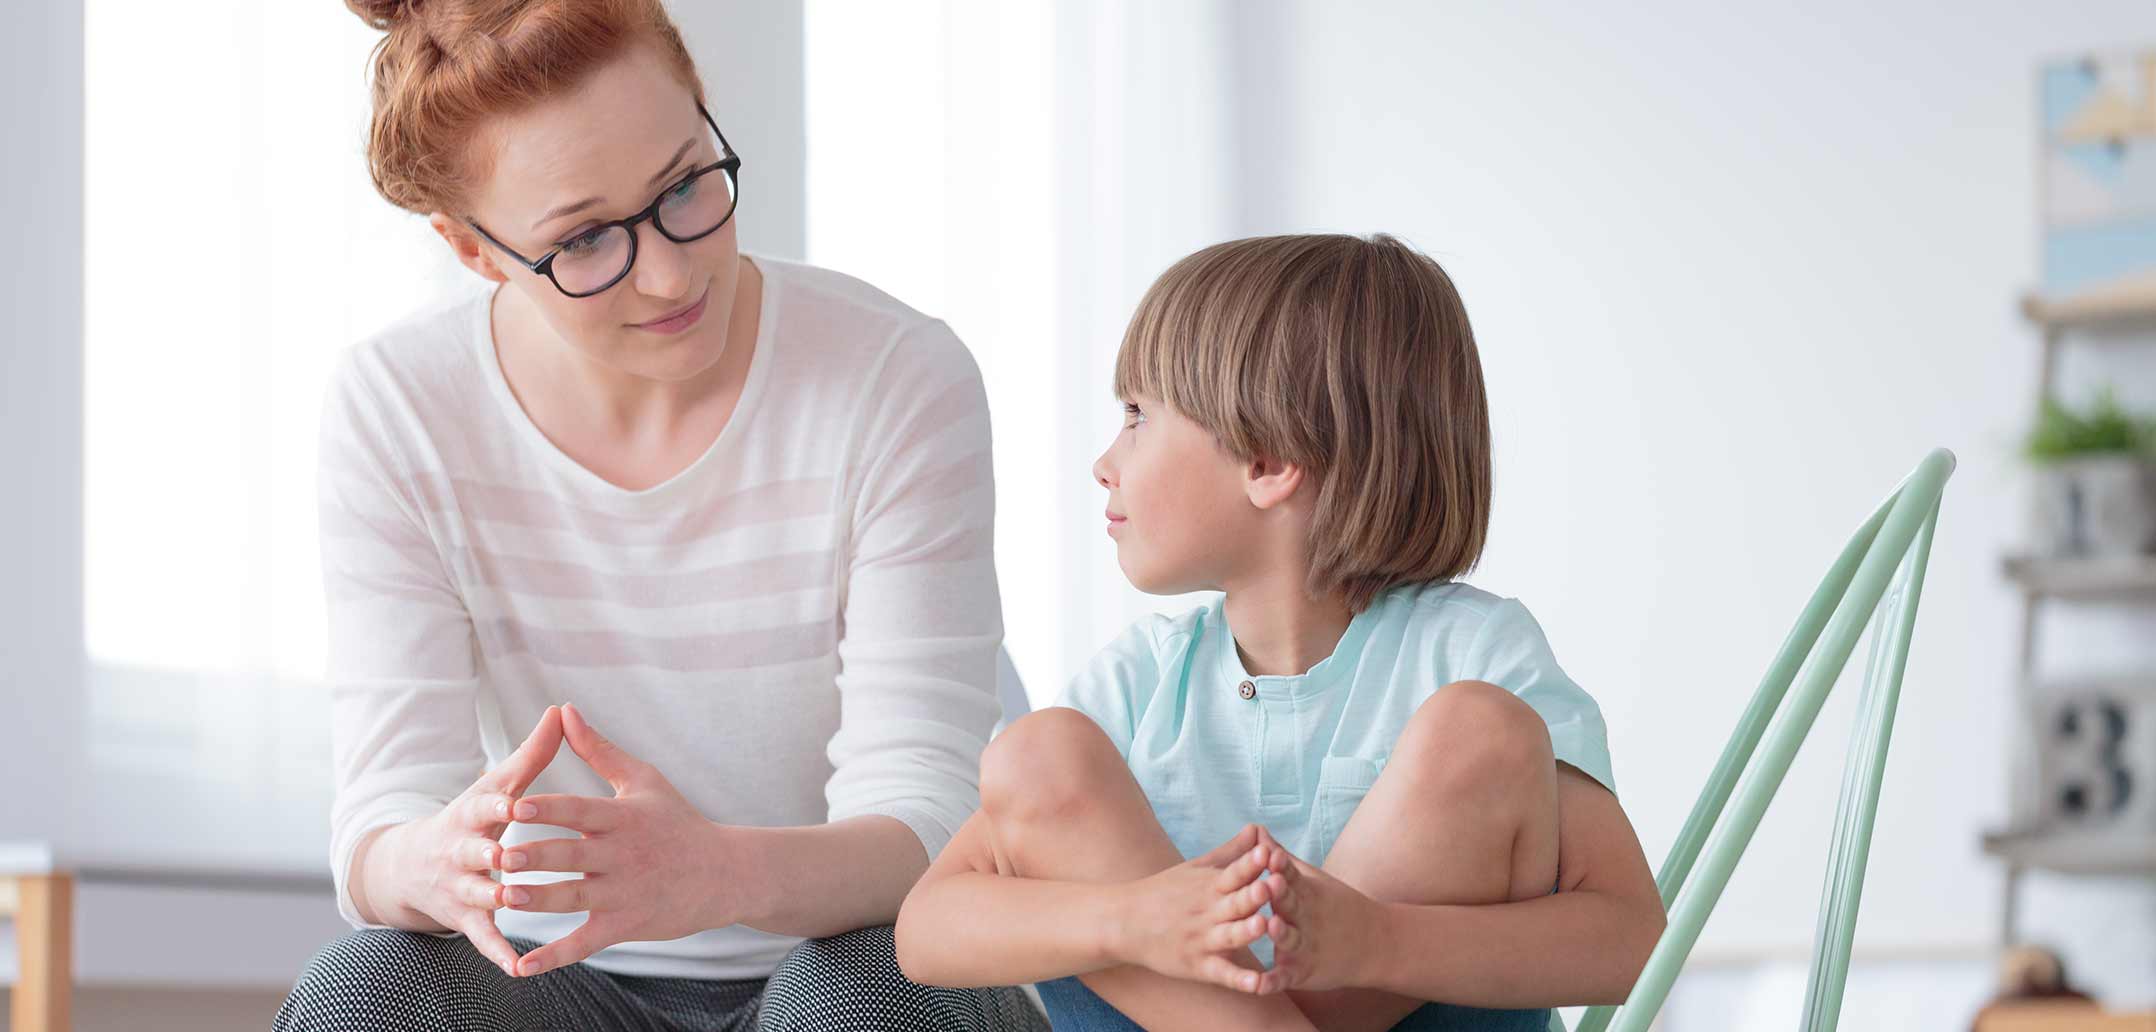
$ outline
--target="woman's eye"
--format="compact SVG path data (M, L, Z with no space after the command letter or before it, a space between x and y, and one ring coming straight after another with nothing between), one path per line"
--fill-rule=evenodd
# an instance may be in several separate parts
M1124 428L1133 428L1145 422L1145 415L1138 405L1125 403L1123 407L1124 411Z
M561 249L564 256L573 258L587 255L594 250L605 231L601 229L594 229L572 238L562 244Z
M683 202L693 197L697 191L700 180L696 178L692 178L679 183L666 194L666 201L673 203Z

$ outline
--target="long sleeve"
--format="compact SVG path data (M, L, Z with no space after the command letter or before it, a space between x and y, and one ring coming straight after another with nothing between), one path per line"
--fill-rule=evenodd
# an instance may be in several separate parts
M842 606L840 725L827 750L835 771L826 788L830 820L875 813L897 818L918 835L932 860L978 804L978 762L1000 710L995 691L995 663L1003 631L993 561L993 487L989 417L980 375L969 353L942 322L925 322L898 334L868 378L868 402L853 427L854 471Z
M321 427L318 481L321 554L328 620L327 663L336 789L331 818L332 866L339 912L356 927L365 926L347 888L353 849L369 830L433 814L480 775L485 761L475 714L477 679L472 622L428 532L416 478L400 461L395 421L371 397L362 370L371 355L364 347L349 354L331 383Z

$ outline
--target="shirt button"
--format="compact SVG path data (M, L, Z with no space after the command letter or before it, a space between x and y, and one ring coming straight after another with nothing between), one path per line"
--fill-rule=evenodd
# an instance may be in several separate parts
M1240 697L1245 700L1249 700L1254 699L1257 693L1256 685L1251 680L1243 680L1239 685L1237 690Z

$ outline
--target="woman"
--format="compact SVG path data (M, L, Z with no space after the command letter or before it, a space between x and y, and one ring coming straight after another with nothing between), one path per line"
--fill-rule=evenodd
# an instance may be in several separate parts
M898 974L888 927L908 889L976 804L976 765L998 711L992 684L1001 628L992 560L988 414L976 366L948 329L853 279L738 252L734 218L740 163L707 111L695 67L659 0L347 0L386 39L376 51L369 161L380 193L428 221L485 288L412 318L351 351L334 376L323 419L320 492L338 788L331 829L338 906L357 929L315 957L276 1020L288 1029L1005 1029L1042 1024L1016 990L931 991Z

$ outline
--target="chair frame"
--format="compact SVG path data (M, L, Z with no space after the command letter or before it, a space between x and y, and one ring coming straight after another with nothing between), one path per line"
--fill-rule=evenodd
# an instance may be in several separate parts
M1841 551L1769 666L1656 877L1669 923L1623 1006L1589 1009L1577 1032L1645 1032L1662 1005L1737 864L1869 622L1873 632L1862 697L1848 749L1815 934L1801 1028L1807 1032L1831 1032L1838 1023L1887 753L1944 487L1956 464L1951 451L1935 449L1882 501ZM1552 1014L1552 1032L1564 1032L1563 1021Z

